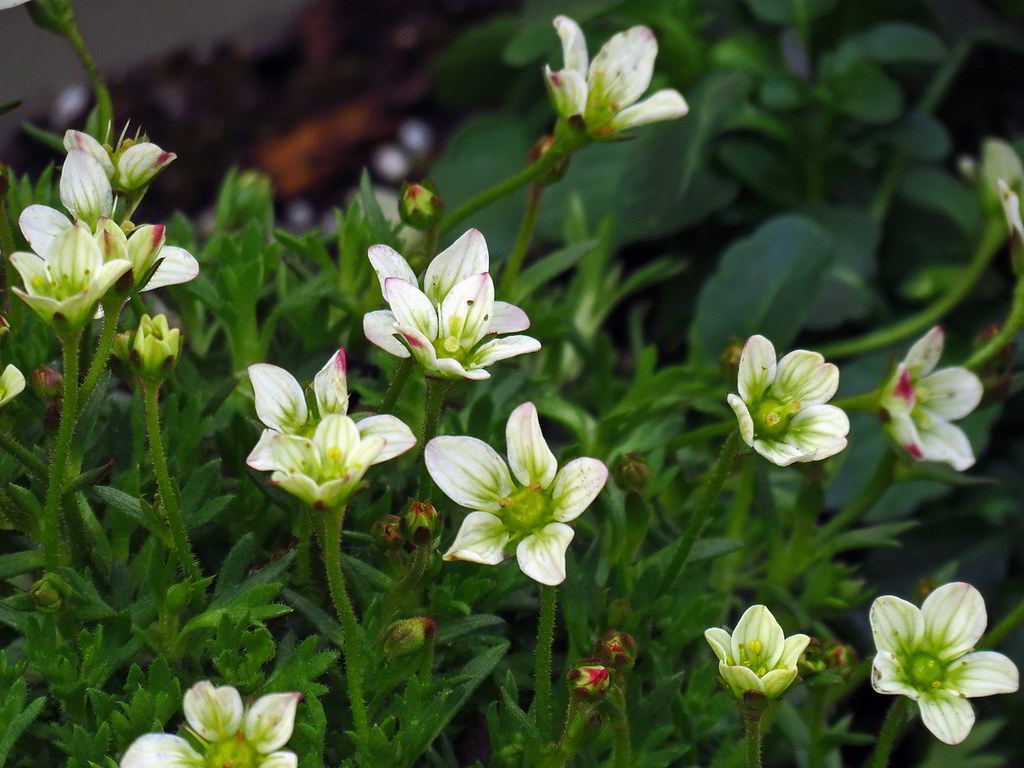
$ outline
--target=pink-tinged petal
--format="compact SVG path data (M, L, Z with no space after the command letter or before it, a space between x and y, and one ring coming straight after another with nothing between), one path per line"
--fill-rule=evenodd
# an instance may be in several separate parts
M23 210L19 218L19 225L22 233L34 252L38 255L45 258L57 237L72 226L72 222L62 213L52 208L34 203Z
M936 326L931 329L920 339L913 344L904 358L903 362L909 370L912 378L916 380L929 374L934 370L941 356L944 345L944 331L940 326Z
M114 171L114 166L109 154L103 146L92 136L84 132L68 129L65 134L63 143L66 151L77 149L83 151L99 163L108 178L112 178Z
M509 464L513 473L518 481L525 486L538 482L542 488L547 488L553 481L558 469L557 462L541 431L537 410L533 403L528 402L517 407L509 417L506 428L506 436Z
M908 413L914 408L917 398L916 389L909 369L904 363L900 363L889 386L890 395L885 399L890 408L895 408Z
M405 345L395 337L395 326L397 322L394 313L389 310L380 310L366 313L363 318L363 328L364 334L368 341L393 355L402 358L409 358L409 352Z
M172 162L177 157L174 153L163 150L156 144L145 142L131 146L120 153L117 164L117 179L120 186L125 189L134 190L150 182L157 173Z
M584 75L574 70L568 69L553 71L545 64L544 73L545 82L552 105L556 113L563 117L571 117L582 114L586 109L588 94L588 88Z
M413 326L409 325L396 324L395 331L400 339L407 347L419 365L423 367L428 375L442 375L438 367L438 361L433 344L420 330Z
M954 681L950 686L957 692L969 698L982 697L993 695L1015 693L1019 688L1019 671L1013 661L1003 654L990 651L983 651L969 654L954 662L948 670L948 677Z
M946 419L955 420L965 417L977 407L983 395L983 385L977 375L963 367L950 367L936 371L918 381L918 403L928 411Z
M916 701L920 695L918 691L906 682L907 674L891 652L879 651L875 656L872 664L871 677L871 683L874 690L879 693L890 695L904 695Z
M157 256L159 263L152 277L142 290L150 291L158 288L186 283L196 278L199 273L199 263L189 252L182 248L174 246L163 246Z
M555 586L562 583L566 577L566 567L565 558L567 549L574 536L574 532L572 528L562 523L556 522L547 525L540 531L525 538L517 545L516 556L520 568L526 576L544 585Z
M623 131L656 122L681 118L688 113L689 107L682 95L674 89L664 89L658 91L646 99L622 110L611 121L610 128L615 131Z
M181 737L169 734L150 733L137 738L127 749L120 762L120 768L202 768L206 761Z
M589 62L587 46L584 34L578 23L570 17L563 15L554 17L553 25L561 41L563 54L563 62L566 69L573 70L583 75L587 73Z
M775 377L770 387L770 394L781 401L796 401L805 407L825 403L833 397L839 385L839 370L834 364L825 362L823 357L818 353L805 350L795 350L783 356L778 362Z
M402 421L391 415L382 414L368 417L356 422L361 438L366 439L374 436L382 438L385 443L383 450L373 460L374 464L392 459L412 448L416 443L416 438L410 428Z
M961 743L969 734L975 721L975 713L970 703L954 692L942 689L923 695L918 701L923 724L941 741L947 744L954 745Z
M281 469L274 459L274 453L272 449L272 443L274 436L281 434L271 429L264 429L257 443L248 456L246 460L247 465L256 470L261 471L269 471Z
M551 493L554 518L560 522L568 522L573 520L585 511L601 491L606 483L608 474L607 466L596 458L582 457L571 461L558 471L551 486Z
M590 64L588 78L588 86L591 92L602 97L620 108L633 104L647 89L650 83L658 48L654 33L646 26L636 26L614 35L604 44Z
M916 460L926 460L921 438L911 416L904 412L888 411L889 419L886 424L886 431L898 445Z
M424 292L434 304L439 305L455 284L470 276L488 272L489 257L486 242L482 234L477 229L470 229L461 236L450 246L435 257L431 262L424 275Z
M924 621L921 610L913 604L892 595L885 595L876 599L870 608L869 617L873 636L877 650L889 652L897 655L912 652L919 644L924 632Z
M141 281L149 272L158 259L166 240L166 228L162 225L144 225L135 229L127 242L128 258L132 261L134 275L136 282Z
M508 497L514 488L508 469L504 461L489 445L478 439L466 436L443 436L432 439L427 445L425 451L425 462L431 477L441 490L456 503L470 509L495 512L501 509L500 499Z
M63 166L59 184L61 201L67 209L76 219L87 222L91 228L102 217L109 217L113 208L113 192L109 181L101 165L83 150L73 149L68 154Z
M398 324L415 327L429 340L437 339L438 334L438 320L437 311L427 296L417 288L405 281L398 278L388 278L385 282L386 293L391 309L394 313Z
M292 735L297 707L302 698L300 693L291 692L270 694L260 697L246 712L244 727L245 736L255 749L262 754L270 754L284 746Z
M185 692L183 702L183 710L190 727L203 738L209 741L213 741L234 736L241 726L243 714L242 700L237 690L230 686L215 687L211 682L203 680L197 683Z
M509 534L501 520L494 515L483 511L473 511L464 519L454 542L443 556L446 561L462 560L487 565L498 565L504 560L504 549L509 539Z
M490 274L485 272L465 278L454 285L442 301L439 314L440 322L438 337L444 338L446 346L452 339L457 341L460 349L470 349L486 334L490 321L494 298L494 285ZM445 346L448 351L454 353L456 348L449 349Z
M966 471L976 462L971 445L963 430L940 417L926 412L922 418L916 418L915 423L921 439L923 459L947 463L958 471Z
M776 353L773 345L768 339L760 335L754 335L747 340L741 353L738 375L738 391L740 396L745 403L749 403L764 394L776 377L777 367Z
M369 247L368 256L372 266L377 275L383 296L387 301L387 296L385 283L388 278L395 278L403 280L413 286L418 286L418 281L415 273L409 264L397 251L387 245L380 244Z
M517 333L528 329L530 325L529 318L521 308L503 301L494 301L490 321L487 333L494 334Z
M920 607L924 621L925 639L936 647L940 659L947 660L959 657L976 645L984 633L987 622L987 616L984 600L979 591L971 585L964 582L954 582L943 585L931 592Z
M347 387L347 358L344 348L339 348L324 365L314 378L313 386L320 417L334 413L343 414L347 413L349 397Z
M753 447L754 439L754 427L753 420L746 405L740 397L731 393L727 397L727 401L729 405L733 410L737 418L740 435L746 445Z
M475 350L469 363L470 368L484 368L497 361L520 355L538 351L541 347L540 342L530 336L517 335L493 339L482 344Z
M248 370L255 397L255 410L260 421L272 429L285 434L294 433L306 423L308 416L308 410L302 388L292 375L278 366L260 363L250 366Z

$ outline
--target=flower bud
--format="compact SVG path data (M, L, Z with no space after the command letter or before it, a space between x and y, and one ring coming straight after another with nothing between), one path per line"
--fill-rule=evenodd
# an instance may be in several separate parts
M35 582L29 593L37 609L42 612L55 612L60 609L64 601L71 593L71 589L67 582L59 576L53 573L45 573L42 578Z
M425 181L421 183L407 183L403 185L399 198L399 214L403 222L409 226L422 230L430 227L438 220L444 207L443 202L430 182Z
M44 366L37 369L32 373L30 386L35 395L41 400L46 401L58 396L62 392L63 386L63 378L60 373L48 366Z
M370 532L376 544L386 549L391 549L401 546L404 540L402 533L402 520L398 517L394 515L384 515L372 524Z
M644 456L638 453L628 453L620 460L616 468L617 479L620 485L628 491L643 496L646 491L650 476L650 472Z
M83 151L99 163L109 180L114 176L114 166L107 148L90 135L84 132L73 130L66 130L63 142L65 150L69 152L74 149Z
M435 508L428 502L415 501L411 502L402 519L404 535L420 547L427 544L437 532L439 521L439 516Z
M117 173L117 184L119 188L128 191L133 191L149 183L157 173L173 161L177 156L173 153L165 151L155 144L147 142L132 144L119 150L116 167Z
M113 208L113 194L110 183L101 165L90 155L79 149L73 149L69 151L63 166L59 185L61 201L75 219L86 223L91 231L100 219L111 215Z
M152 318L147 315L143 315L133 341L130 357L131 364L143 377L160 382L173 369L181 352L182 342L179 328L170 329L165 315L158 315Z
M719 362L725 374L729 377L737 375L744 345L744 341L735 337L731 337L727 346L723 349L719 358Z
M824 647L820 639L812 637L809 641L807 646L797 662L797 667L798 675L802 678L810 677L826 670L828 666L824 651Z
M604 664L621 671L631 669L635 663L637 647L634 638L629 634L615 629L606 633L595 645L596 656Z
M997 181L1003 181L1010 189L1019 189L1024 181L1024 165L1012 144L998 138L990 137L983 142L978 177L980 195L987 213L999 217L1002 204L997 186Z
M548 154L555 148L556 142L554 136L546 135L533 144L527 154L527 162L532 165ZM557 160L540 182L544 184L551 184L561 179L565 174L569 165L569 155L567 154Z
M570 693L577 698L589 700L604 696L608 691L610 684L610 669L594 659L584 659L568 672L567 677Z
M437 622L428 617L415 617L394 622L382 633L381 638L384 654L387 658L398 658L410 655L420 650L429 638L433 637L437 630Z
M833 640L824 645L823 652L827 667L841 673L852 671L852 667L858 662L858 656L854 648L848 644Z

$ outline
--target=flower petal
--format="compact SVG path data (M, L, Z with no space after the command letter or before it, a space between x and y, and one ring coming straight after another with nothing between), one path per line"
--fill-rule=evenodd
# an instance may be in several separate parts
M54 241L58 236L71 227L72 223L63 213L44 205L34 204L24 209L19 218L19 225L22 233L34 252L41 257L46 257Z
M797 461L804 459L808 454L796 444L782 440L767 440L759 438L755 438L752 446L754 450L768 460L780 467L788 466Z
M275 485L298 498L310 506L314 506L322 502L320 488L312 478L299 472L291 471L274 471L271 477L271 482Z
M957 471L964 471L970 468L975 462L972 446L963 430L937 415L924 413L925 419L919 418L919 413L915 411L915 424L921 440L921 447L924 460L946 462Z
M438 322L437 311L427 296L417 288L409 283L398 278L388 278L385 282L388 301L399 325L405 325L414 327L432 341L438 337Z
M771 699L779 698L792 684L798 675L795 666L787 669L775 669L762 676L761 680L764 690L765 696Z
M467 369L458 361L452 358L437 358L434 364L436 372L442 376L449 379L464 378L470 380L484 380L490 378L490 374L486 370L475 368L471 369Z
M363 329L365 337L373 344L398 357L405 358L410 356L408 349L394 336L396 320L394 313L389 310L379 310L366 313L363 318Z
M431 477L441 490L454 502L470 509L494 512L500 509L498 499L510 496L513 486L509 471L504 461L489 445L478 439L466 436L442 436L432 439L427 445L425 451L425 462Z
M288 751L276 751L266 756L259 764L259 768L297 768L298 764L298 759L295 753Z
M922 696L918 701L923 724L941 741L951 745L959 744L968 736L975 721L975 713L970 703L953 692L944 689Z
M19 274L26 290L32 295L48 294L51 280L46 261L35 253L20 251L12 254L9 258L11 264Z
M347 387L347 358L344 348L339 348L324 365L314 378L313 386L320 417L330 413L347 414L349 397Z
M521 335L513 335L490 340L477 347L473 354L469 364L470 368L484 368L497 361L520 355L538 351L541 347L540 342L532 337Z
M486 242L482 234L477 229L470 229L461 236L450 246L435 257L431 262L424 275L424 291L432 302L439 305L455 284L469 276L488 272L489 257Z
M783 653L777 663L777 667L788 668L795 668L797 663L810 641L810 637L805 634L795 634L785 638Z
M516 333L529 329L530 321L524 310L507 302L501 301L494 301L492 310L490 323L486 333L493 334Z
M764 692L764 686L760 677L753 671L743 665L729 665L719 662L719 673L735 695L741 699L747 691Z
M688 113L689 107L682 95L676 89L663 89L656 92L648 98L618 112L609 124L610 128L615 131L624 131L650 123L680 118Z
M869 618L877 651L885 651L896 654L904 654L916 648L924 632L924 621L921 610L913 604L892 595L884 595L874 601L870 609Z
M731 661L729 654L731 646L731 637L729 632L722 628L718 627L713 627L705 630L704 636L721 663L729 664Z
M542 530L523 539L516 548L516 555L519 566L523 573L537 582L550 586L561 584L566 579L566 568L565 557L567 549L574 536L573 528L559 522L547 524Z
M353 420L346 415L331 413L321 419L314 432L312 442L319 454L322 461L329 460L338 463L344 462L348 455L359 443L361 439L360 433Z
M916 701L920 697L920 693L908 683L906 673L890 651L879 651L873 660L871 674L871 683L874 690L879 693L904 695Z
M193 749L185 739L175 735L159 733L150 733L139 737L128 747L120 762L120 768L200 768L205 765L204 758Z
M914 380L924 377L934 370L941 356L944 345L944 330L939 326L934 326L924 336L913 344L903 360Z
M185 717L191 728L204 739L213 741L233 736L241 726L243 714L243 706L241 698L237 690L231 686L216 687L209 681L204 680L195 684L185 692L183 700L183 709Z
M436 375L442 372L438 369L436 352L432 341L417 328L411 325L396 323L394 330L407 346L407 351L411 351L412 355L420 365L426 369L427 373Z
M731 655L734 660L752 668L759 676L764 675L759 670L763 668L767 672L777 665L785 649L785 636L781 627L769 609L763 605L755 605L748 608L741 617L731 636Z
M956 420L964 417L973 411L981 401L983 393L983 386L978 376L966 368L956 366L935 371L917 382L917 402L929 411L949 420Z
M921 607L924 624L924 639L933 646L939 658L947 661L958 657L976 645L984 633L987 622L986 607L981 593L971 585L964 582L952 582L937 588L928 595Z
M77 149L83 151L99 163L108 178L112 178L114 171L114 166L109 154L99 141L87 133L68 129L64 135L63 144L66 151Z
M957 692L969 698L1012 693L1019 689L1019 672L1013 661L1003 654L990 651L969 653L953 663L949 669L949 677L957 681L950 686Z
M583 75L587 74L588 64L588 52L585 37L578 23L570 17L563 15L557 15L553 21L553 25L561 41L562 45L564 68L573 70Z
M297 706L302 698L300 693L291 692L265 695L256 700L246 713L244 731L246 738L260 753L269 754L283 747L292 735Z
M25 379L21 371L12 364L8 364L0 376L0 406L2 406L21 393L25 387Z
M594 458L582 457L571 461L559 470L551 486L551 494L553 506L553 515L558 522L569 522L579 516L593 501L603 488L607 480L608 470L604 463Z
M646 26L638 25L612 36L602 47L589 66L588 83L589 90L621 108L633 104L647 89L650 83L658 48L654 33Z
M911 416L906 413L887 410L889 419L886 423L885 429L892 439L912 457L917 460L925 460L925 456L921 438Z
M383 297L387 300L387 296L385 283L388 278L397 278L405 281L414 287L418 287L418 281L415 273L404 257L387 245L379 244L371 246L368 250L368 256L372 266L376 273L379 281Z
M506 428L506 437L509 465L517 480L524 486L539 482L542 488L547 488L553 480L558 469L557 462L541 431L536 406L528 402L517 407L509 417Z
M258 417L263 424L284 434L294 433L306 423L308 416L308 410L302 388L292 375L281 367L260 363L249 366L248 372L255 396L255 409Z
M182 284L197 278L200 269L198 261L185 249L174 246L163 246L157 256L159 263L153 275L142 290L149 291L166 286Z
M785 402L795 400L805 407L826 402L833 397L838 387L839 379L839 371L836 365L825 362L823 356L815 352L804 350L795 350L783 356L778 362L776 375L770 389L773 396Z
M374 436L384 439L385 445L381 453L377 455L373 463L377 464L394 458L412 448L416 443L416 438L411 430L405 423L393 416L385 414L368 417L356 422L361 438L365 439Z
M740 435L745 443L749 446L753 447L754 437L754 429L753 420L746 405L740 397L731 393L727 395L727 402L733 410L737 418Z
M72 286L80 286L92 282L104 263L102 253L89 228L82 222L77 222L57 237L46 257L54 282L66 282ZM66 298L69 293L62 293Z
M846 438L850 428L849 418L842 409L827 404L817 404L803 409L791 419L786 436L786 441L798 447L804 454L797 461L815 461L827 458L843 450L847 444Z
M764 393L776 378L777 365L775 349L771 342L766 338L760 335L754 335L747 340L741 353L738 375L738 391L740 396L745 403L750 403Z
M443 556L446 561L464 560L486 565L496 565L504 561L504 550L509 538L509 533L499 518L489 512L473 511L464 519L454 542Z
M117 167L117 173L118 183L125 189L134 190L148 183L157 173L176 159L176 154L164 150L154 143L148 142L142 142L125 149L118 158Z
M91 227L102 217L109 217L113 208L113 192L109 181L101 165L87 153L78 149L72 149L68 154L63 166L59 184L61 201L74 218L86 222Z
M494 285L490 274L486 272L463 279L455 284L442 301L439 314L440 318L439 337L444 338L445 345L452 343L450 339L457 341L461 349L470 349L487 333L494 301ZM458 348L447 349L451 353L455 353Z
M552 105L557 114L563 117L571 117L582 114L586 109L588 94L587 82L584 75L572 69L554 71L545 64L544 71L545 82Z

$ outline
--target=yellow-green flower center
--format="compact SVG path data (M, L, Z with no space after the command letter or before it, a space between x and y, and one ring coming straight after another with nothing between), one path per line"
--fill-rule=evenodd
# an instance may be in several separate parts
M760 437L777 438L785 434L792 418L800 409L800 403L796 401L783 402L771 397L765 397L760 400L753 409L753 418L755 425L755 434Z
M261 761L260 756L252 745L240 733L230 738L212 745L206 757L207 768L256 768Z
M947 671L947 665L931 654L925 653L916 653L904 661L904 670L914 687L920 690L935 689L941 688L946 683Z
M500 514L502 520L508 530L514 534L520 534L524 535L536 532L553 519L549 500L544 492L536 484L521 488L508 497L500 501L502 508Z

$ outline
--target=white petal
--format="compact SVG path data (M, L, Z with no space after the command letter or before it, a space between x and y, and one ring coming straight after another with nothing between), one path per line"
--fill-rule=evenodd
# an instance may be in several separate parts
M588 89L585 76L575 70L567 69L556 71L545 65L544 72L545 81L552 105L558 115L565 117L571 117L582 114L585 110L588 96Z
M786 441L792 443L804 453L798 461L815 461L827 458L843 450L846 446L850 425L848 417L843 410L831 405L819 404L803 409L792 418L787 430Z
M424 291L433 303L440 304L454 285L469 276L488 272L489 258L486 242L482 234L477 229L470 229L432 260L424 275Z
M9 258L11 264L19 274L25 288L30 294L35 295L41 292L46 292L51 282L50 273L47 267L47 262L35 253L20 251L12 254Z
M2 406L11 400L23 391L25 387L25 378L19 369L12 364L8 364L0 376L0 406Z
M230 686L215 687L211 682L203 680L197 683L185 692L183 702L183 710L190 727L203 738L209 741L213 741L233 736L237 733L242 723L243 707L241 698L237 690Z
M719 667L719 673L737 697L742 697L746 691L764 692L764 688L761 678L753 671L743 665L727 665L720 662Z
M458 361L452 358L437 358L434 363L434 370L440 375L446 378L453 379L484 380L490 378L490 374L486 371L482 369L467 369Z
M373 463L380 463L394 458L412 448L416 443L416 438L410 428L402 421L391 415L382 414L365 418L356 423L362 440L375 435L385 440L385 446L383 450L376 458Z
M917 460L923 460L927 458L924 453L920 436L912 418L909 414L896 411L888 410L889 419L886 423L885 430L899 446L905 450L911 457Z
M286 434L294 433L305 424L308 417L308 410L302 388L292 375L282 368L273 365L260 363L251 365L248 370L255 397L255 410L260 421L270 428Z
M561 522L568 522L579 516L593 501L603 488L607 480L608 470L604 463L594 458L582 457L569 462L558 471L551 486L554 518Z
M19 218L19 226L25 238L35 253L45 258L55 239L66 230L71 227L72 223L64 214L52 208L34 203L23 210Z
M741 617L732 634L730 652L733 659L740 663L751 667L756 671L761 668L771 670L777 665L785 649L785 636L781 627L769 609L763 605L755 605L748 608Z
M313 444L319 452L321 458L337 462L341 461L357 446L361 439L360 433L353 420L342 414L332 413L322 418L315 430L312 439Z
M321 489L313 479L299 472L285 471L275 471L271 476L271 482L275 485L298 498L310 506L315 506L320 503L324 503L321 497Z
M839 381L839 370L834 364L825 362L823 357L818 353L805 350L795 350L783 356L778 362L776 375L770 388L772 396L784 401L795 400L806 406L824 403L831 399L837 390Z
M731 393L727 395L727 402L733 410L737 418L740 435L747 445L752 447L754 443L754 429L753 420L747 407L741 398L737 395Z
M599 94L620 108L633 104L647 89L650 83L658 47L653 33L647 26L635 26L625 31L615 34L603 45L589 67L588 85L591 92Z
M915 422L921 441L923 459L948 463L957 471L965 471L976 462L970 442L963 430L937 415L927 413L925 419L916 418Z
M436 352L431 339L424 335L419 329L412 325L396 323L394 330L403 341L408 345L408 349L419 364L426 369L428 374L436 375L442 372L438 369Z
M516 553L518 564L524 574L542 584L554 586L562 583L566 577L565 553L574 536L573 528L559 522L547 525L540 531L523 539L517 546Z
M504 561L504 548L509 538L509 533L499 518L489 512L473 511L463 521L455 540L443 557L448 561L462 560L487 565L496 565Z
M124 189L133 190L145 185L161 170L173 161L177 157L174 153L165 151L155 144L144 142L132 146L121 152L117 164L117 176L118 182Z
M68 129L65 134L63 142L66 151L77 149L83 151L98 162L103 169L108 179L112 177L114 170L114 166L109 154L99 142L89 134L79 131Z
M999 179L996 183L999 191L1014 248L1020 248L1024 243L1024 221L1022 221L1020 203L1018 197L1003 180Z
M59 282L61 277L67 278L72 284L78 284L85 280L87 275L96 276L104 262L102 254L89 228L82 222L77 222L56 238L46 258L54 280ZM61 293L66 297L68 294L66 290Z
M532 337L521 335L516 335L493 339L482 344L476 348L469 364L471 368L484 368L497 361L520 355L538 351L541 347L540 342Z
M554 18L553 25L562 43L564 67L584 75L588 72L588 52L585 37L580 27L576 21L565 15L559 15Z
M380 310L366 313L363 318L363 329L365 337L372 343L393 355L403 358L409 357L409 350L399 341L394 336L396 320L394 313L389 310Z
M490 274L485 272L465 278L454 285L443 300L440 309L440 325L438 336L445 339L452 338L457 340L463 349L471 348L487 333L494 300L494 285ZM454 353L455 349L448 350Z
M920 609L911 603L891 595L885 595L876 599L870 608L869 617L876 649L896 654L905 654L917 648L924 631L924 620Z
M801 460L808 456L806 452L794 443L783 440L767 440L759 438L755 438L752 446L757 453L778 466L784 467Z
M924 624L925 640L933 644L940 659L947 660L957 658L976 645L984 633L987 622L987 615L984 600L979 591L971 585L964 582L952 582L937 588L928 595L921 607Z
M918 701L923 724L941 741L951 745L960 744L969 734L975 720L975 714L970 703L953 692L941 690L922 696Z
M500 509L498 499L510 496L513 486L509 471L504 461L489 445L478 439L466 436L442 436L432 439L427 445L425 451L425 463L432 479L445 494L459 505L472 509L494 512Z
M271 429L264 429L257 443L248 456L246 460L247 465L259 471L269 471L282 468L278 466L274 458L274 454L272 450L272 443L274 436L281 434Z
M766 338L760 335L754 335L747 340L741 353L738 375L738 391L740 396L745 403L750 403L764 393L776 378L777 365L775 349L771 342Z
M785 668L794 668L809 643L810 639L806 634L796 634L786 638L782 655L776 665Z
M954 662L949 669L949 677L956 681L952 686L957 692L969 698L1012 693L1019 689L1019 672L1013 661L1003 654L990 651L983 651L969 654Z
M656 122L680 118L688 114L689 108L683 96L676 89L661 89L646 99L617 113L609 125L612 130L617 131L628 130L639 126Z
M438 322L437 311L426 295L414 286L403 280L396 278L388 278L385 282L388 301L399 325L408 325L416 328L430 340L436 339L438 335Z
M129 241L122 229L112 220L108 218L101 218L96 225L95 238L101 251L104 261L119 259L126 259L131 261L136 275L140 272L130 254L129 247ZM149 230L156 229L152 225L145 225L138 230ZM162 233L163 227L159 227ZM143 236L147 233L143 232Z
M387 296L385 283L388 278L398 278L415 287L419 285L416 275L408 263L397 251L387 245L380 244L369 247L368 252L369 260L377 275L383 296L387 301Z
M929 411L949 420L956 420L962 418L972 412L980 402L983 394L983 386L978 376L966 368L957 366L941 369L930 374L917 382L917 402Z
M530 323L529 318L521 308L503 301L494 301L492 310L490 324L486 332L492 334L516 333L529 329Z
M205 764L204 758L192 748L185 739L174 735L151 733L139 737L129 746L120 762L120 768L199 768Z
M731 636L729 632L724 629L716 627L705 629L704 636L721 663L729 664L731 661L729 654L731 647Z
M259 764L259 768L297 768L298 764L298 759L295 753L288 751L276 751L264 758Z
M101 165L83 150L73 149L68 154L63 166L59 185L61 201L75 218L87 222L91 227L102 217L109 217L113 207L113 195L110 183Z
M302 697L300 693L278 693L261 696L246 712L244 730L245 736L258 751L264 754L272 753L285 745L292 735L297 706Z
M510 468L519 482L525 486L538 482L542 488L547 488L555 477L558 468L556 459L543 436L539 423L537 410L533 403L524 403L517 407L509 417L506 428L506 440Z
M174 246L163 246L158 253L159 264L152 277L142 290L148 291L167 286L186 283L196 278L199 273L199 263L187 250Z
M940 326L936 326L931 329L920 339L914 343L903 360L911 374L912 378L916 380L925 376L932 372L936 366L942 354L944 343L944 331Z
M318 409L321 417L330 413L346 414L348 408L347 371L347 358L344 348L339 348L315 376L313 386Z
M761 678L765 696L771 699L779 698L792 684L796 678L798 672L794 666L786 669L777 669L771 670Z
M886 651L879 651L875 656L872 664L871 677L872 686L875 691L882 694L893 694L904 695L916 701L921 694L907 682L907 674L892 654Z

